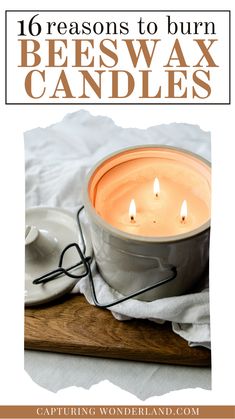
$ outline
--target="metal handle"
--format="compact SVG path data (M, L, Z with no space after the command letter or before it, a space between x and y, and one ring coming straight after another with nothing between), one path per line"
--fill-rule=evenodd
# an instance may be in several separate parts
M172 272L171 275L164 279L150 286L143 288L136 292L129 294L129 295L116 300L110 303L100 303L97 299L94 282L90 267L89 265L88 279L89 277L90 288L93 301L96 306L102 308L109 308L116 305L135 297L139 296L139 295L156 288L171 281L175 279L177 275L177 271L176 267L173 266L171 269Z
M40 277L35 279L32 283L36 285L41 284L54 280L63 274L70 277L80 279L88 275L88 277L91 293L92 298L94 303L97 307L104 308L109 308L128 300L136 297L146 292L156 288L171 281L175 279L177 275L177 270L175 266L171 265L168 269L172 272L168 277L150 286L141 289L126 296L116 300L109 303L100 303L97 298L94 282L90 265L92 260L92 258L85 256L86 247L82 228L80 220L80 214L84 207L81 207L77 213L77 221L80 234L81 235L82 249L80 247L77 243L72 243L65 247L61 254L58 266L55 270L51 271ZM75 265L68 268L63 268L62 266L65 252L74 246L80 257L81 261ZM80 274L73 274L68 271L74 269L83 265L85 267L84 272Z

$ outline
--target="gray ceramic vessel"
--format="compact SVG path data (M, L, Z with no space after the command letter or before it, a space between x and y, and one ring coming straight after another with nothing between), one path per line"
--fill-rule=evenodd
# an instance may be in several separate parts
M192 157L208 168L208 180L210 176L210 163L201 157L190 152L172 147L153 145L133 147L122 150L107 157L98 163L89 173L85 182L84 195L84 204L90 227L91 238L97 265L102 276L111 287L124 295L134 292L163 280L170 275L172 266L177 269L177 277L172 281L141 295L136 298L146 301L150 301L161 298L184 294L194 288L208 271L210 227L210 219L192 231L174 236L160 237L148 237L130 234L120 230L108 223L97 213L92 201L91 192L97 186L92 184L99 168L103 166L120 154L127 150L134 151L140 149L156 148L158 149L175 150Z

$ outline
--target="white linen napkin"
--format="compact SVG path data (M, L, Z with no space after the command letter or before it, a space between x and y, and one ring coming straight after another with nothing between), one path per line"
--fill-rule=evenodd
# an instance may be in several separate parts
M84 177L92 166L100 159L115 151L128 146L144 144L163 144L177 146L194 152L210 160L210 133L202 131L199 127L194 125L173 123L168 125L157 125L144 130L133 128L122 128L116 125L109 117L93 116L88 112L83 110L68 115L60 122L45 128L37 128L25 133L26 201L26 207L39 206L53 206L66 208L75 212L82 203L82 190ZM188 341L189 345L210 347L210 326L208 278L205 278L205 282L201 291L181 296L166 298L150 302L145 302L132 299L111 308L113 315L119 320L127 320L131 318L149 319L156 322L171 321L173 331ZM121 297L115 290L111 289L95 270L94 277L98 299L105 303ZM76 286L73 292L82 292L88 301L92 303L88 282L84 277Z

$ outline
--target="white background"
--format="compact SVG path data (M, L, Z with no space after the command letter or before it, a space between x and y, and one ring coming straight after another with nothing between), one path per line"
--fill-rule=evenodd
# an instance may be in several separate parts
M94 404L98 403L111 404L144 404L134 396L105 381L87 390L79 388L69 388L54 394L36 385L24 372L23 357L23 315L24 261L24 162L23 131L39 126L43 127L58 121L67 113L79 110L80 106L3 106L4 91L1 93L1 122L0 161L1 203L0 212L1 230L1 273L0 282L1 286L0 319L1 323L0 370L0 404ZM211 249L210 263L211 297L213 387L212 391L197 389L172 392L163 396L148 399L145 404L234 404L234 389L235 363L234 358L235 254L235 186L234 105L226 106L188 106L91 106L83 107L95 115L107 115L113 118L116 123L126 127L134 127L143 128L161 123L180 122L199 124L202 129L211 131L212 138L213 186ZM11 1L1 0L1 58L4 57L4 9L54 8L54 1ZM201 9L231 9L235 14L234 1L213 2L208 0L193 2L194 8ZM176 7L175 1L147 1L143 2L133 1L133 8L146 9L156 8L168 9ZM70 0L65 3L57 0L55 8L97 8L97 1L86 1L85 4ZM132 8L131 2L119 0L118 4L105 1L99 1L99 8ZM177 0L178 9L190 8L189 2ZM4 67L1 59L1 89L4 89Z

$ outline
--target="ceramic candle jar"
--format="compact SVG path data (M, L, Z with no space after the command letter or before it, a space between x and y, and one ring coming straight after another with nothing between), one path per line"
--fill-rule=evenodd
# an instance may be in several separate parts
M131 293L160 281L169 276L172 266L176 268L177 276L174 280L142 295L137 298L149 301L154 299L177 295L187 292L199 281L208 268L210 216L210 177L211 171L209 163L197 155L177 148L162 146L140 146L123 150L108 157L96 165L90 172L86 181L84 197L85 209L90 223L91 237L97 264L101 274L109 285L124 295Z

